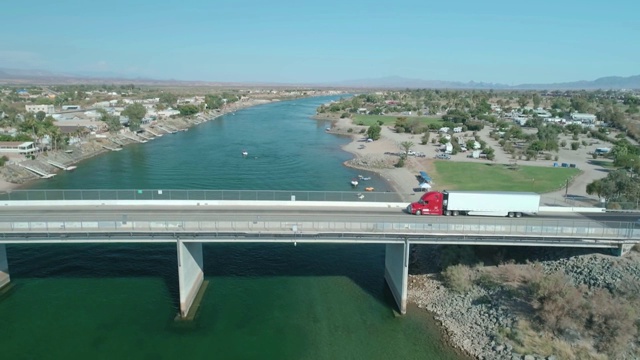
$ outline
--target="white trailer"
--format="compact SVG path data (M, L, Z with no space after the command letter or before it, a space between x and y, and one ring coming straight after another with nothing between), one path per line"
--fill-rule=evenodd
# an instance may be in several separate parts
M443 191L443 215L468 215L521 217L524 214L535 214L539 211L540 201L540 195L532 192L493 192L461 191Z
M452 154L453 150L453 145L449 142L450 143L446 143L445 146L444 152L447 154Z

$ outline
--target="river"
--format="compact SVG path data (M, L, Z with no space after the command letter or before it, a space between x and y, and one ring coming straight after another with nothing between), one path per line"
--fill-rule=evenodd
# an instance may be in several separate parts
M438 327L425 311L410 307L406 316L397 316L393 299L384 282L384 245L340 245L208 244L204 246L205 279L210 282L197 319L186 326L172 321L178 311L176 250L174 245L36 245L7 247L13 287L0 301L0 351L3 359L205 359L462 359L444 343ZM352 157L339 148L349 139L325 133L328 123L311 119L317 106L337 97L325 97L273 103L238 111L180 133L165 136L145 144L137 144L81 162L76 171L32 184L29 188L46 189L212 189L353 191L348 181L359 174L372 175L344 167L342 162ZM369 183L377 189L389 190L387 183L373 174ZM243 149L250 154L246 157L240 156Z

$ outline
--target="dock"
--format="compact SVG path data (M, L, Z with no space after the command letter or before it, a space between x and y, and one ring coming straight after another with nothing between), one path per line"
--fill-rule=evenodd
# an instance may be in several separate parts
M53 166L61 169L67 171L71 171L76 169L78 167L74 166L67 166L61 163L51 160L47 160L47 164L48 163Z
M147 137L139 133L139 134L136 135L143 139L147 141L149 141L155 139L151 137Z
M172 131L162 126L158 125L156 125L158 128L166 132L167 133L175 134L178 131Z
M126 138L134 141L140 143L145 143L148 141L139 139L136 137L128 135L130 134L123 133L121 135Z
M119 148L114 148L107 146L103 144L101 144L102 147L108 150L113 151L120 151L123 149Z
M175 127L171 126L167 124L164 124L164 127L168 128L170 131L175 132L181 131L182 130Z
M143 129L145 130L145 131L150 133L151 134L156 137L160 137L163 135L158 133L157 133L151 130L151 128L147 127Z
M120 146L124 146L125 144L120 141L119 139L112 137L111 136L108 140Z
M50 174L30 166L19 163L18 164L18 165L38 175L42 178L50 178L56 175L54 174Z

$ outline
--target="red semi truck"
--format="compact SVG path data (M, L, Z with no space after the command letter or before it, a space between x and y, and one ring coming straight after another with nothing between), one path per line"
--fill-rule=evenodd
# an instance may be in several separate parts
M465 191L448 191L438 192L432 191L424 194L419 201L409 204L406 209L408 213L418 215L443 215L447 216L468 215L493 216L520 217L524 214L535 214L539 211L540 198L539 194L531 192L487 192Z

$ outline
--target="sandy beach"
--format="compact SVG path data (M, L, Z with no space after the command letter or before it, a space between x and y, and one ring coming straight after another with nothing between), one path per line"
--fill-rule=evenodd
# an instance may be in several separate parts
M372 142L366 142L366 135L358 133L367 126L354 126L350 119L339 119L334 121L332 128L329 132L344 135L351 135L352 141L341 148L355 155L355 159L345 162L345 166L376 172L386 181L393 190L399 194L404 201L413 201L419 196L415 194L419 186L418 176L420 170L429 172L432 167L432 160L427 157L422 158L410 157L405 161L405 166L398 168L393 165L399 160L397 156L385 155L386 151L395 153L403 151L399 144L404 141L411 141L415 144L413 151L428 153L428 151L434 154L433 145L420 145L420 136L408 134L398 134L386 127L382 128L381 136L379 140ZM351 128L353 132L347 132Z

